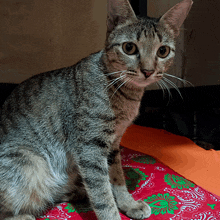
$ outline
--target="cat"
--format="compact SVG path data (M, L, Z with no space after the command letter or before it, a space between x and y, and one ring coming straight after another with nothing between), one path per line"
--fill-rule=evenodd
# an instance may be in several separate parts
M141 100L146 86L159 81L172 63L175 53L175 41L179 33L180 28L186 17L192 5L192 0L184 0L173 7L159 19L153 18L137 18L128 0L108 0L107 35L104 49L91 55L72 66L36 75L18 85L2 106L0 125L0 219L9 220L34 220L48 209L59 202L88 198L98 220L120 220L119 210L130 218L137 219L147 219L151 214L150 206L141 200L135 201L127 190L121 165L120 150L119 146L122 135L138 114Z

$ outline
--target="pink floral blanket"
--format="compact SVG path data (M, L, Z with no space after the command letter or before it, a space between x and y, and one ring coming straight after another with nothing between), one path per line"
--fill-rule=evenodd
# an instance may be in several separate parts
M152 210L152 214L148 220L220 220L220 197L210 193L194 183L189 181L152 157L129 149L123 148L122 151L122 164L126 179L126 183L130 193L131 193L136 200L140 199L148 203ZM92 210L88 208L84 208L82 209L75 207L68 203L62 203L50 210L49 211L36 220L98 220ZM129 220L131 219L122 214L121 215L121 220Z

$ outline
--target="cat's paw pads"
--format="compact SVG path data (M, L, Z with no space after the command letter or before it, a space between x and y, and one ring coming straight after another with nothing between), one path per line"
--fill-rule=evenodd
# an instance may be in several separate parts
M136 200L135 206L134 206L126 212L126 215L131 218L136 219L144 219L149 218L151 214L151 210L150 206L146 203L140 200L138 200L137 202Z

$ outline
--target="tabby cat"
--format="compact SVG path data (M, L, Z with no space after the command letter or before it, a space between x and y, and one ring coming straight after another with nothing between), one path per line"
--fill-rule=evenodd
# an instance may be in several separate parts
M34 220L50 207L59 202L81 199L87 196L99 220L120 220L119 209L129 217L136 219L144 219L149 217L151 213L150 207L141 200L135 201L128 192L125 183L121 162L119 146L122 135L138 114L140 104L145 87L160 80L171 65L175 52L175 41L180 28L192 5L192 0L184 0L172 8L159 19L151 18L137 18L127 0L108 0L107 37L104 49L85 58L73 66L40 74L30 78L22 83L16 88L5 102L2 108L0 130L0 220Z

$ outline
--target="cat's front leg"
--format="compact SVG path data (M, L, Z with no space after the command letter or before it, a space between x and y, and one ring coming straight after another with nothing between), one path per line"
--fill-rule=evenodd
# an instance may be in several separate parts
M144 219L150 217L151 213L151 209L148 205L148 204L140 200L136 201L133 198L129 193L126 186L125 181L124 173L121 164L121 160L120 151L118 150L113 150L109 157L109 163L110 167L109 170L110 180L112 185L112 189L118 208L129 217L135 219Z
M121 220L117 206L114 199L109 178L108 165L107 160L107 156L101 147L96 146L96 147L92 144L91 140L91 146L84 146L79 148L80 150L75 154L75 158L79 167L79 171L82 177L84 185L88 195L91 205L95 212L98 220ZM102 142L100 141L96 140L96 142Z

